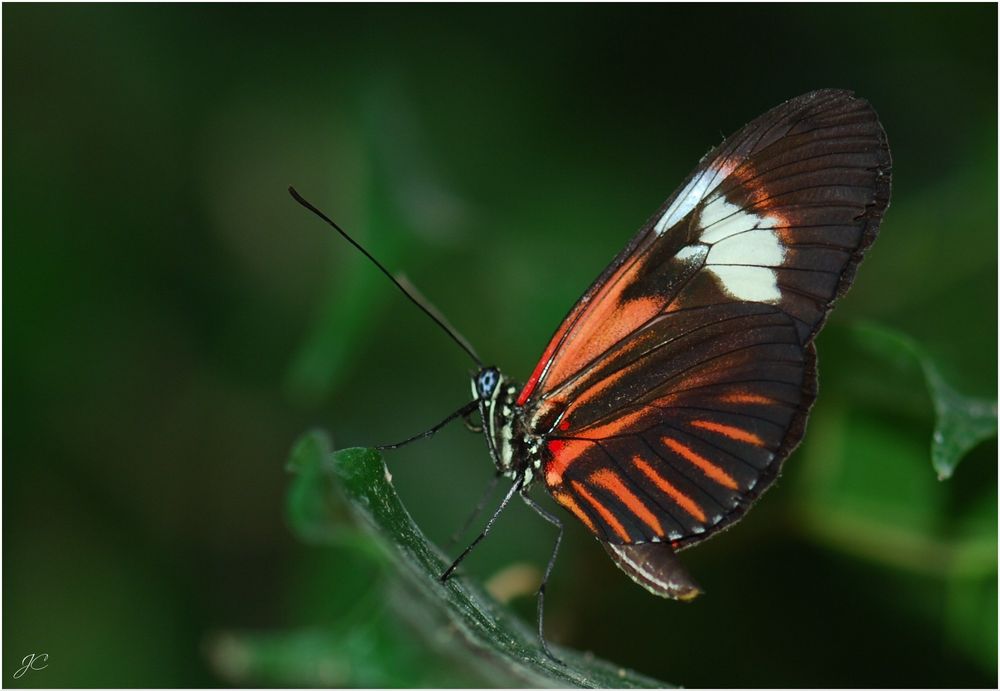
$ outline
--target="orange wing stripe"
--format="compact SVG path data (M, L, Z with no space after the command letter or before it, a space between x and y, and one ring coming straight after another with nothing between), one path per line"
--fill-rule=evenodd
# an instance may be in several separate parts
M621 539L627 542L629 539L629 534L611 511L587 490L581 483L571 480L571 484L574 490L588 502L594 508Z
M693 426L721 434L731 439L744 442L761 447L765 446L765 442L758 435L736 427L706 420L694 420L689 423Z
M770 404L774 403L773 399L756 394L745 392L737 392L724 395L720 398L723 402L734 403L757 404Z
M670 437L663 437L662 440L670 449L696 466L704 472L706 476L724 486L733 490L738 490L739 486L735 479L721 468L680 442Z
M639 456L635 456L632 463L659 488L681 507L685 511L700 522L705 523L707 518L699 505L664 478L648 463Z
M635 428L641 423L643 419L650 415L650 409L644 408L637 411L620 416L606 423L602 424L579 431L574 431L573 435L578 437L597 440L624 433Z
M569 510L594 533L597 532L593 523L590 518L582 509L572 497L572 496L565 492L556 492L551 496L560 504Z
M601 469L590 475L589 479L592 483L613 493L635 515L651 528L657 536L663 536L663 529L657 517L649 509L624 483L615 471L607 469Z

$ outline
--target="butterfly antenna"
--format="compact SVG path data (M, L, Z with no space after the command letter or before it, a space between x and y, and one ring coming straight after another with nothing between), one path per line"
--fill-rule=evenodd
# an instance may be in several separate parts
M325 214L301 196L294 187L289 186L288 191L294 200L327 223L374 264L408 299L429 317L461 348L466 352L479 368L483 368L483 363L470 346L441 318L436 315L423 304L375 258L362 246Z
M468 352L474 355L478 364L479 360L472 345L464 336L444 315L416 286L405 274L399 273L395 276L397 281L409 294L411 298L419 302L426 312L431 313L439 323L443 324L444 326L456 340L459 340L463 348Z

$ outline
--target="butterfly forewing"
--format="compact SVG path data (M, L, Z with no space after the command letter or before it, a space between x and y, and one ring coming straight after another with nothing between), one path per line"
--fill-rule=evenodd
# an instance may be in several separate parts
M555 499L579 518L599 539L623 545L665 540L684 547L735 521L776 476L782 462L801 438L807 413L815 396L815 360L812 342L834 300L846 290L888 204L890 161L885 135L871 106L845 91L819 91L791 100L750 123L708 155L583 296L554 335L518 399L528 433L543 439L543 479Z

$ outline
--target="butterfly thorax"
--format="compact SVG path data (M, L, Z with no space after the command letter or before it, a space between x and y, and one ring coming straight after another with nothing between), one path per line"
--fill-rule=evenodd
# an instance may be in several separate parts
M539 448L541 441L526 433L516 401L520 385L504 377L496 367L486 367L473 375L472 384L473 393L479 400L479 409L484 433L490 453L498 470L512 479L521 479L523 487L527 487L534 480L540 464Z

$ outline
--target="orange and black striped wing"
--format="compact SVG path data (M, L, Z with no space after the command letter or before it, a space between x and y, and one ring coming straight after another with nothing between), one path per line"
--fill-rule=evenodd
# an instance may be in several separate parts
M518 399L527 432L544 440L542 472L549 491L601 539L619 545L663 540L685 547L735 521L778 474L781 463L800 440L815 393L815 359L812 343L835 299L847 290L865 250L873 241L889 198L890 155L884 132L871 106L847 92L826 90L795 98L750 123L710 153L583 296L557 331Z
M736 520L776 476L782 460L799 441L815 391L815 361L812 345L801 346L794 321L781 311L767 305L725 304L674 311L664 315L636 337L647 345L610 359L593 376L579 382L545 445L544 481L555 499L575 513L603 541L626 544L661 541L684 547Z

